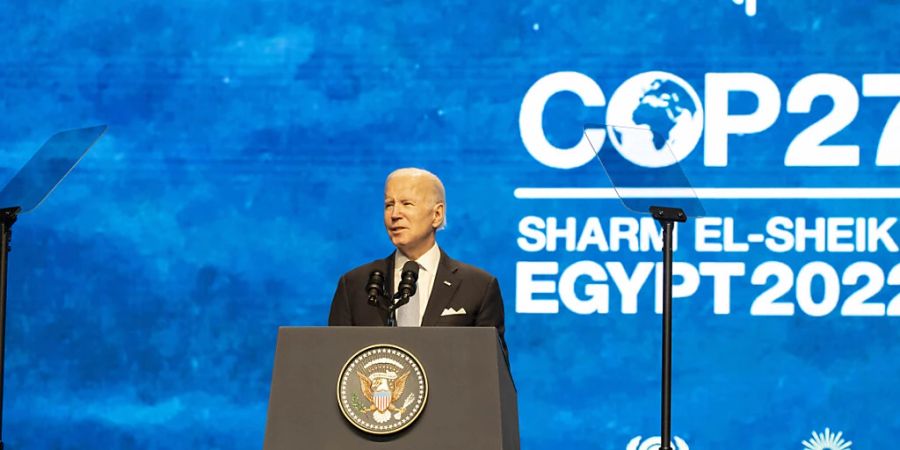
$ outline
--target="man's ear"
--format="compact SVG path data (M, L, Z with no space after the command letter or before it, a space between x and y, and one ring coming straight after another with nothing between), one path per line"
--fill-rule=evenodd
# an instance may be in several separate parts
M444 223L445 217L445 204L442 202L436 204L433 208L433 219L432 226L435 230L441 228Z

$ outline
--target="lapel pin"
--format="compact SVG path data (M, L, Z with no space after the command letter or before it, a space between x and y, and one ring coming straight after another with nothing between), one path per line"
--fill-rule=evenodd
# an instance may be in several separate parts
M448 281L444 280L443 283L448 286L452 286L452 284Z

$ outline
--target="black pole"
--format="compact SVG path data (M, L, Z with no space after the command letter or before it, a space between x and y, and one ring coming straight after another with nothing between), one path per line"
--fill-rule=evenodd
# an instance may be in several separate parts
M672 382L672 295L673 275L672 271L673 257L673 235L675 222L685 222L687 218L684 212L679 208L651 207L650 211L654 218L661 224L663 233L663 317L662 351L661 428L661 442L659 450L672 450L671 443L671 404Z
M673 258L672 251L672 231L674 227L674 223L670 221L664 221L663 227L663 309L662 364L661 416L661 445L660 450L671 450L671 370L672 364L671 360L672 344L672 262Z
M17 219L17 215L22 209L18 207L0 209L0 450L4 447L2 436L3 414L3 407L5 348L5 337L7 290L8 254L10 250L10 243L12 235L11 228Z
M404 298L399 292L390 297L385 298L391 298L390 304L388 306L388 311L389 313L387 326L393 327L397 327L399 325L397 323L396 312L399 307L403 306L409 302L409 297Z
M396 306L392 305L388 307L389 316L388 314L388 321L387 326L391 327L395 327L397 326L396 315Z

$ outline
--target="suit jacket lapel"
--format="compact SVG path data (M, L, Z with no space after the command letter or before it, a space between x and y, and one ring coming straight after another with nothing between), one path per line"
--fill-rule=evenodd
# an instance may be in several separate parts
M393 298L394 284L393 280L394 274L394 253L391 253L385 260L386 265L385 282L385 297L389 300ZM382 308L378 308L378 312L381 319L382 324L387 325L389 316L388 311Z
M428 326L436 324L445 308L449 305L462 280L457 274L458 268L458 264L441 250L441 256L430 297L428 301L422 322L422 326Z
M394 263L395 257L393 252L385 260L386 266L385 264L386 269L385 280L386 283L385 288L385 295L392 298L394 293L394 279L393 281L394 273Z

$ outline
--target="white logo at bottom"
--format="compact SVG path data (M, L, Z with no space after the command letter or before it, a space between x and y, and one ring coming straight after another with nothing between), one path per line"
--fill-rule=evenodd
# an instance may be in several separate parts
M807 440L801 441L805 450L849 450L852 444L852 441L846 441L842 436L842 431L835 434L832 433L829 428L825 428L824 433L812 432L812 438Z
M642 441L640 436L636 436L627 445L626 450L658 450L661 446L661 439L659 436L649 437ZM689 450L687 443L682 439L680 437L674 436L672 446L673 450Z

